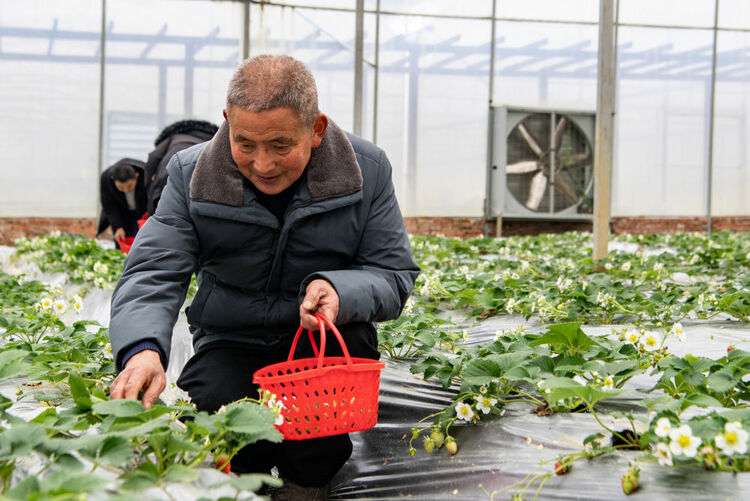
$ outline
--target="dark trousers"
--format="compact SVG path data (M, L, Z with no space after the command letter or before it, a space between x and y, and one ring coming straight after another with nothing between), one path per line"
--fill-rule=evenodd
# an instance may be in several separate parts
M202 348L187 362L177 382L178 386L187 392L199 411L215 412L223 405L245 397L258 398L257 386L251 382L255 371L265 366L287 360L291 342L291 338L288 345L277 350L264 350L240 344L213 343ZM326 485L349 458L352 452L352 442L347 434L277 443L262 441L246 446L231 461L232 470L238 473L262 472L267 474L274 465L278 468L280 475L300 485L309 487ZM377 334L373 325L368 323L354 323L338 327L352 357L379 359L380 355L377 349ZM303 331L294 358L309 358L314 356L307 334ZM342 351L333 333L327 332L325 352L327 356L342 356Z

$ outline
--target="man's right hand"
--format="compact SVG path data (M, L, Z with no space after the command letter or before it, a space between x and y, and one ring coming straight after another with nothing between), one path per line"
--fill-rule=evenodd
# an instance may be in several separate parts
M119 241L120 240L124 241L126 237L126 233L124 229L125 228L119 228L115 231L114 235L114 239Z
M110 386L110 396L112 400L126 398L137 399L140 391L143 390L142 403L148 409L155 403L166 386L166 376L161 361L159 353L153 350L144 350L134 355L129 359L124 368Z

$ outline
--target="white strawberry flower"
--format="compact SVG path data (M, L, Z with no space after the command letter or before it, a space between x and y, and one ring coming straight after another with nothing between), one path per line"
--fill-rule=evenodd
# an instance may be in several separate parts
M634 329L628 329L625 334L625 340L629 343L633 344L637 344L639 342L640 338L640 333L638 330Z
M614 384L612 376L607 376L604 380L602 384L602 388L607 391L610 391L614 389Z
M656 446L654 452L656 457L659 464L663 466L673 466L673 459L672 454L668 445L664 443L659 442Z
M647 331L644 336L641 342L642 346L648 351L655 351L660 347L661 343L661 336L655 331Z
M656 262L653 267L653 270L658 272L664 268L664 266L662 263L658 262Z
M479 390L480 394L485 395L486 395L487 391L487 387L485 385L481 385L479 388Z
M669 436L671 440L669 446L673 454L678 455L683 455L690 458L697 456L697 449L701 444L701 439L693 435L690 427L686 423L678 428L671 430Z
M588 382L580 375L575 375L573 378L573 380L583 386L587 386Z
M670 421L667 417L663 417L656 421L656 426L654 432L658 437L664 438L668 436L672 430L672 426Z
M66 301L58 300L54 302L53 307L53 311L57 314L61 314L65 311L67 306L65 302Z
M736 422L725 423L724 432L716 436L714 440L717 446L725 455L730 456L738 454L743 455L747 453L748 449L748 440L750 437L746 431L742 427L742 423Z
M679 341L684 342L686 338L684 333L683 328L680 322L676 322L672 327L670 331L670 332L676 336Z
M51 309L53 305L53 301L51 297L47 296L44 296L40 301L41 307L44 309Z
M497 399L485 396L476 396L476 405L477 411L480 411L485 414L489 414L491 410L492 406L493 406L497 403Z
M631 268L631 263L628 261L621 265L621 270L624 271L629 271Z
M96 277L94 280L94 285L99 288L103 288L104 286L104 280L100 277Z
M612 265L611 263L606 263L604 266L605 269L607 270L611 270L613 266Z
M512 313L514 310L516 303L515 299L511 298L506 302L505 308L508 313Z
M466 421L471 421L474 417L474 413L471 407L467 404L463 402L458 402L455 407L455 409L458 419Z
M93 265L93 271L97 273L100 273L104 274L108 272L108 266L105 264L98 261Z

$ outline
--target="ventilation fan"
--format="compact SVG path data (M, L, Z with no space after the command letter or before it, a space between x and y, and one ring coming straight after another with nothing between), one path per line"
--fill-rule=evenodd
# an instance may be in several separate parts
M595 115L591 113L519 109L499 107L494 111L495 127L493 154L492 208L495 216L548 219L553 218L589 218L592 212L593 172L593 140Z

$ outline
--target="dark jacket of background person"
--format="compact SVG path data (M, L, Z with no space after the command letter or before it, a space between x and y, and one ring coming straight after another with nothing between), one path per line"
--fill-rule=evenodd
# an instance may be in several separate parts
M107 227L111 225L113 234L120 228L124 228L127 236L134 236L138 231L137 221L146 212L147 198L145 183L144 162L129 158L123 158L102 172L100 179L100 190L102 210L97 229L97 235L103 232ZM136 205L135 210L130 210L124 193L118 190L112 177L112 172L121 164L131 165L139 175L135 190L135 199Z
M176 153L191 146L210 140L218 130L218 126L206 121L192 120L181 120L170 125L163 129L154 143L155 149L150 152L145 165L145 172L147 181L147 210L149 217L154 214L163 190L167 181L167 165L172 156Z
M170 160L168 181L155 215L147 220L131 250L121 278L113 294L110 333L113 352L119 370L124 349L147 339L157 343L165 368L170 354L172 329L185 298L192 272L197 271L199 289L187 313L195 349L214 341L238 341L261 347L275 348L291 338L299 324L299 306L309 283L318 277L329 281L341 298L336 324L383 321L397 317L411 292L419 270L413 258L392 183L390 163L382 150L359 137L349 136L331 121L319 147L313 149L303 180L290 204L283 224L258 202L231 157L228 125L224 122L213 140L179 152Z

